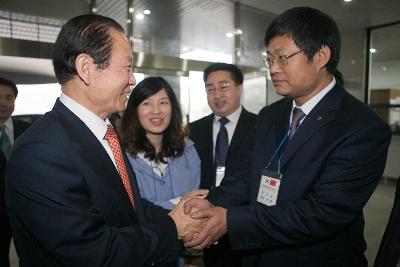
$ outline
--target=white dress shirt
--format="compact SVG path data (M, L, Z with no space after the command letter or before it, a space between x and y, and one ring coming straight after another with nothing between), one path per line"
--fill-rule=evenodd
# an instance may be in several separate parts
M229 120L230 121L225 124L228 134L228 139L229 145L231 141L236 127L241 113L242 111L242 107L240 104L239 108L225 118L228 118ZM214 114L213 127L213 145L214 149L213 150L215 156L215 146L218 133L220 128L220 124L219 119L222 117L215 115Z
M11 117L3 124L5 127L5 131L10 141L11 146L13 145L14 141L14 127L12 118ZM0 134L1 135L1 132ZM1 136L0 137L1 139Z
M295 101L293 99L292 111L296 107L296 108L300 108L305 114L304 118L300 121L300 125L303 122L306 117L312 110L328 92L333 88L336 83L336 79L332 76L333 78L330 84L322 90L317 94L307 101L301 106L300 107L296 106L296 105ZM291 121L292 121L293 111L292 113L291 111L290 120Z
M60 101L72 112L80 119L81 119L88 128L94 134L106 151L116 167L116 163L110 146L108 141L104 140L104 137L107 131L107 124L111 124L107 118L105 121L99 117L91 111L86 108L78 103L74 100L66 95L62 93L59 98Z

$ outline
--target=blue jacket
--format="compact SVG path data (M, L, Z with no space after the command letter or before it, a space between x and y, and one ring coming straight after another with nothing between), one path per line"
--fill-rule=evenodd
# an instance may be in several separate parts
M168 165L165 170L164 174L160 177L157 173L153 172L152 167L141 158L127 153L128 158L131 165L135 172L140 191L142 197L166 209L172 210L175 205L169 200L181 197L193 190L199 188L200 180L200 160L193 143L190 139L187 139L184 153L179 157L168 160Z

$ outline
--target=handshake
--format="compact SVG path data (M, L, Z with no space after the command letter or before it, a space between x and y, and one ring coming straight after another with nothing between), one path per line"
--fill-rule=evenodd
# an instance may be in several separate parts
M178 236L184 243L185 246L195 249L202 249L216 243L227 231L227 224L226 222L227 210L221 207L216 207L204 198L207 196L208 190L203 190L199 189L191 192L184 196L176 206L169 214L175 222L177 228Z

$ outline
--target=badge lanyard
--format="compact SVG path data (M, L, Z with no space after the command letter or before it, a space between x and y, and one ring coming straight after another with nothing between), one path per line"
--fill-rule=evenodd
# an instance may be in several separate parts
M290 132L290 126L288 131L287 131L277 147L274 152L266 167L262 170L261 175L260 185L257 197L257 202L267 206L275 206L277 203L280 185L282 179L282 175L280 171L280 161L282 153L279 153L281 150L283 145L287 140L289 136ZM278 166L277 171L273 171L268 169L270 166L273 160L275 160L277 157L278 159ZM278 158L278 153L280 157Z
M288 140L290 133L291 126L291 122L289 120L289 125L288 130L285 134L281 141L280 142L278 146L274 152L273 155L269 161L265 169L268 169L270 166L273 160L275 160L278 154L284 143ZM278 163L278 167L277 171L279 175L280 173L280 161L282 154L282 152L279 156Z
M289 129L286 133L284 137L282 139L278 146L274 152L273 156L272 156L267 165L266 168L267 169L269 168L273 160L275 160L278 154L278 153L283 145L287 140L289 136L290 132L290 126ZM279 155L278 164L278 173L280 173L280 162L281 156L282 154Z

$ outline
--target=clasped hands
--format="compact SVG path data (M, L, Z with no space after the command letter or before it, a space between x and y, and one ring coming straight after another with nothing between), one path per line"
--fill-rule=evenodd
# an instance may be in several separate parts
M207 196L208 190L199 189L191 192L184 196L174 209L169 214L173 219L176 225L178 233L178 237L183 241L185 246L195 249L202 249L216 243L227 231L227 227L226 220L227 210L221 207L216 207L204 198Z

